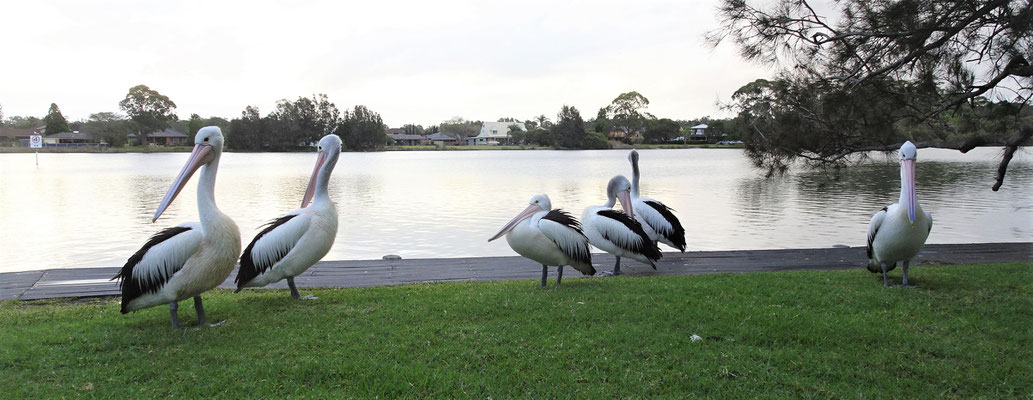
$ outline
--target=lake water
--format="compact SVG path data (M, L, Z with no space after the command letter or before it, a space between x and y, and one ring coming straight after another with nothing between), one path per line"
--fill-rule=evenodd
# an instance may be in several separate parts
M555 206L579 216L584 207L605 202L604 184L615 174L631 175L626 150L596 151L470 151L343 153L331 181L331 197L338 203L341 223L336 243L326 259L371 259L394 253L406 258L515 255L503 239L488 244L487 239L524 207L534 193L547 193ZM728 149L641 150L642 194L672 206L687 229L688 250L716 250L829 247L835 245L863 246L868 218L882 207L896 201L900 189L897 160L876 155L871 162L847 170L837 182L820 172L802 170L771 179L751 167L741 150ZM31 154L0 154L0 272L52 268L119 266L157 230L196 218L196 175L158 222L151 225L150 217L188 156L184 153L156 154L40 154L38 168ZM991 190L1000 149L984 148L963 155L953 150L921 149L917 169L917 196L923 208L933 213L935 223L928 243L1009 242L1033 241L1033 151L1021 149L1011 163L1006 183L998 193ZM299 206L314 160L314 153L225 153L215 189L218 205L239 224L245 246L263 223Z

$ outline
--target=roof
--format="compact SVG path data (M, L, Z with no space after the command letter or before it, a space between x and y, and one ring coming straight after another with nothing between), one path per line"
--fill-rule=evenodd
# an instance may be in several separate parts
M420 135L409 134L399 133L389 133L388 135L395 140L421 140L425 138L424 136Z
M393 135L404 134L405 130L402 128L389 128L385 130L385 133L389 135Z
M59 139L82 140L88 140L92 138L92 136L86 133L79 131L75 131L73 132L62 132L54 134L48 135L47 134L46 138L51 139Z
M188 135L170 128L167 128L162 131L158 131L152 132L146 135L147 137L156 138L188 138ZM128 137L134 138L138 136L134 133L129 133Z
M690 127L690 129L704 129L708 128L708 125L706 124L701 124L697 125Z
M520 122L484 122L479 133L476 137L481 138L503 138L508 137L509 127L511 125L517 125L522 130L526 131L526 128L524 124ZM495 133L492 132L494 129Z
M458 140L456 137L445 134L438 132L432 134L427 136L426 138L430 140Z
M0 127L0 137L25 137L30 136L34 133L34 129L30 128L18 128L4 127Z

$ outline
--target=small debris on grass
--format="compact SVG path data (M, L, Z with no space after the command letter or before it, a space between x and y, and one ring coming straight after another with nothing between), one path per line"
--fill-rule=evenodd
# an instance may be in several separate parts
M695 334L693 334L690 338L691 341L694 342L702 341L703 339L703 338Z
M581 305L585 304L584 302L580 301L579 301L576 303Z

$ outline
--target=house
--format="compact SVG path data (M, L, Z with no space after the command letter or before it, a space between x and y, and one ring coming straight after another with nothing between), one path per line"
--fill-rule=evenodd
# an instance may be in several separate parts
M699 124L689 127L689 135L688 139L698 141L706 141L707 137L705 131L709 126L705 124Z
M445 134L438 132L427 136L426 135L426 140L430 141L433 145L456 145L460 142L456 137Z
M154 146L187 146L189 137L187 134L168 128L161 131L152 132L146 135L145 141L147 145ZM128 135L129 142L135 145L140 145L144 143L135 132Z
M91 135L87 133L79 131L73 131L71 132L62 132L45 136L44 138L44 143L48 146L98 146L102 144Z
M15 146L28 147L29 137L39 130L31 128L20 128L0 127L0 142L5 146Z
M526 131L525 125L520 122L484 122L478 135L467 139L469 144L478 145L487 145L510 144L509 129L509 125L517 125L521 131Z
M421 145L425 144L426 138L422 135L409 134L401 133L389 133L388 135L393 141L393 145L401 145L406 146Z

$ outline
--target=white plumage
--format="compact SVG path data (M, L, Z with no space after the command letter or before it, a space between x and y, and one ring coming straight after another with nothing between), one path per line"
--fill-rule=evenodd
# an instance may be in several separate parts
M660 242L684 252L686 245L684 228L671 209L661 202L647 197L640 197L639 189L640 171L638 163L640 154L633 149L628 158L633 170L631 197L631 206L634 211L635 217L651 240Z
M921 250L931 230L933 220L931 214L922 210L915 195L915 163L917 159L917 149L909 140L901 148L899 155L901 166L901 189L899 201L882 209L871 218L867 232L867 255L869 260L867 268L874 273L882 272L885 287L888 283L886 273L894 268L897 262L903 262L903 278L902 285L908 286L908 270L910 262Z
M655 264L662 256L654 241L650 239L643 229L642 224L635 219L634 211L630 206L630 196L631 184L624 176L616 176L609 181L607 188L608 203L600 206L591 206L585 209L581 219L585 234L592 245L617 257L613 274L620 274L620 258L627 257L651 266L655 269ZM631 215L626 214L612 209L618 199L624 209L628 211Z
M587 275L594 275L596 271L592 265L588 240L583 233L577 220L559 209L552 210L549 198L544 193L532 197L528 207L509 222L488 241L494 240L503 235L512 249L522 256L542 264L543 268L542 287L546 284L548 266L558 266L557 284L561 283L563 266L569 265Z
M300 298L294 279L324 257L330 250L336 237L338 224L338 211L329 197L328 188L329 179L341 152L341 140L335 135L330 134L320 140L317 153L317 161L302 203L303 208L295 210L269 223L267 227L257 234L241 256L240 267L236 280L238 291L246 287L261 287L287 278L292 297Z

